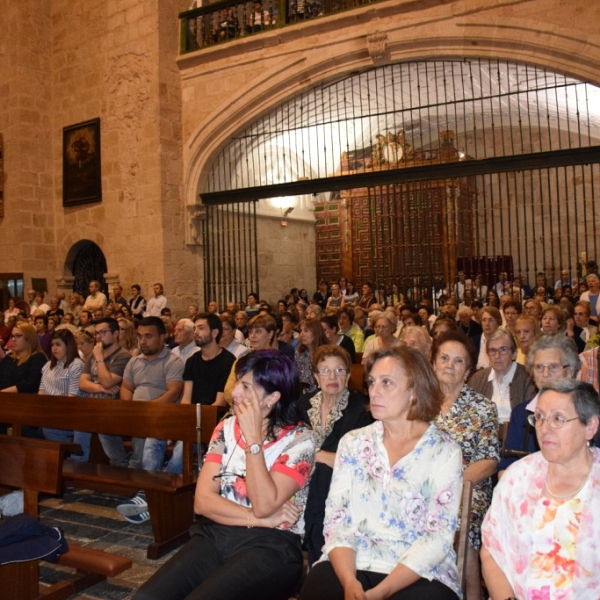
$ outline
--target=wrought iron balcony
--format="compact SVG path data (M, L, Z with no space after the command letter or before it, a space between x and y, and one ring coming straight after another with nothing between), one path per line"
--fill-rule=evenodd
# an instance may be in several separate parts
M253 1L221 0L205 6L180 13L180 52L183 54L248 36L257 35L263 32L314 19L352 9L371 2L367 0L259 0Z

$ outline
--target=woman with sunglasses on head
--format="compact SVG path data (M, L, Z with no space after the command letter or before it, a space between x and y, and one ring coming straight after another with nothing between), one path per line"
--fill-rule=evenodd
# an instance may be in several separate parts
M306 395L299 401L299 407L305 422L315 431L317 439L316 444L315 469L310 481L308 499L305 512L305 546L308 551L308 559L310 566L319 558L324 544L323 527L325 512L325 503L329 490L337 448L341 437L350 431L368 425L374 421L368 409L368 399L361 392L348 390L351 366L350 354L339 345L329 344L318 348L314 353L312 359L312 370L318 385L318 391Z
M308 481L314 463L315 435L309 428L300 422L297 410L299 383L294 363L277 350L257 350L240 358L235 366L237 379L233 394L233 415L222 421L215 430L197 484L194 505L195 512L204 518L192 528L190 541L140 588L134 599L176 600L186 598L205 598L213 600L288 600L300 580L303 562L301 544L304 527L303 513L308 492Z
M591 385L583 382L563 379L549 384L540 390L535 409L528 419L535 431L541 450L520 460L509 468L495 490L493 500L482 527L483 542L482 557L483 573L491 600L510 598L597 599L600 587L600 554L597 549L597 541L600 534L600 450L590 447L591 440L598 431L600 414L598 394Z

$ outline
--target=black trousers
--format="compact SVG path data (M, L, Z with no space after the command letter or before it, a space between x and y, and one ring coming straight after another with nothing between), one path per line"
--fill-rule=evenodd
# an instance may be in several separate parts
M220 525L205 519L202 524L193 526L190 532L192 536L185 546L156 572L135 594L134 600L287 600L296 588L301 577L303 560L299 536L290 532L265 528L249 528Z
M315 565L308 574L301 591L298 600L344 600L344 591L330 562L326 561ZM458 600L457 594L439 581L433 580L421 579L416 582L390 596L388 600ZM373 588L388 575L379 573L359 570L357 574L357 578L365 591Z

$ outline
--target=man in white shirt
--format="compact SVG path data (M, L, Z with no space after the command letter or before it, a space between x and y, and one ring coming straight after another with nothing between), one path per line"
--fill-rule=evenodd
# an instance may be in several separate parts
M83 309L88 310L92 312L95 310L100 309L104 312L107 302L107 298L105 294L100 291L100 284L97 280L93 280L89 282L89 291L90 293L86 299L84 304Z
M598 325L598 319L600 316L600 280L596 274L593 273L586 276L586 282L589 290L582 293L580 299L582 301L586 301L590 303L591 314L590 318L594 325Z
M154 297L148 300L145 313L145 317L153 316L160 317L162 309L166 308L167 304L167 300L163 293L163 286L160 282L153 285Z
M184 364L190 356L202 349L196 344L194 337L194 324L192 320L187 318L183 318L178 321L174 329L173 339L177 346L172 349L172 353L180 357Z

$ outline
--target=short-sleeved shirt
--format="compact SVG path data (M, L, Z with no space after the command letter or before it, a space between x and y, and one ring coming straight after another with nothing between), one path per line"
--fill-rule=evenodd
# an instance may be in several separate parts
M104 361L105 365L110 373L122 377L126 366L131 359L131 354L124 349L119 347L116 351L105 357ZM98 363L92 354L85 364L83 368L82 374L89 375L93 383L99 383L98 372ZM114 398L118 396L118 392L113 394L99 392L97 393L86 393L85 395L90 397L105 398Z
M191 403L209 405L214 403L218 392L223 392L228 378L235 360L235 356L224 348L217 356L210 360L203 360L201 352L194 353L186 362L182 380L193 382Z
M289 530L302 536L304 530L304 521L303 514L308 494L308 482L314 465L315 449L315 434L307 425L300 423L282 429L275 438L265 442L263 446L264 459L268 470L282 474L291 478L298 484L299 490L291 499L294 505L302 509L300 519ZM220 422L214 430L205 461L220 464L220 495L228 500L247 507L251 506L247 493L245 477L246 473L246 443L236 418L232 416Z
M174 355L168 347L164 347L157 357L149 361L142 355L131 358L126 367L122 378L134 386L133 400L147 401L155 399L165 393L169 382L174 381L182 381L184 365L180 358Z
M81 359L77 357L66 367L64 361L58 361L53 369L49 360L42 369L42 376L40 386L40 391L47 395L67 396L69 395L74 396L78 395L79 389L79 382L83 366Z

